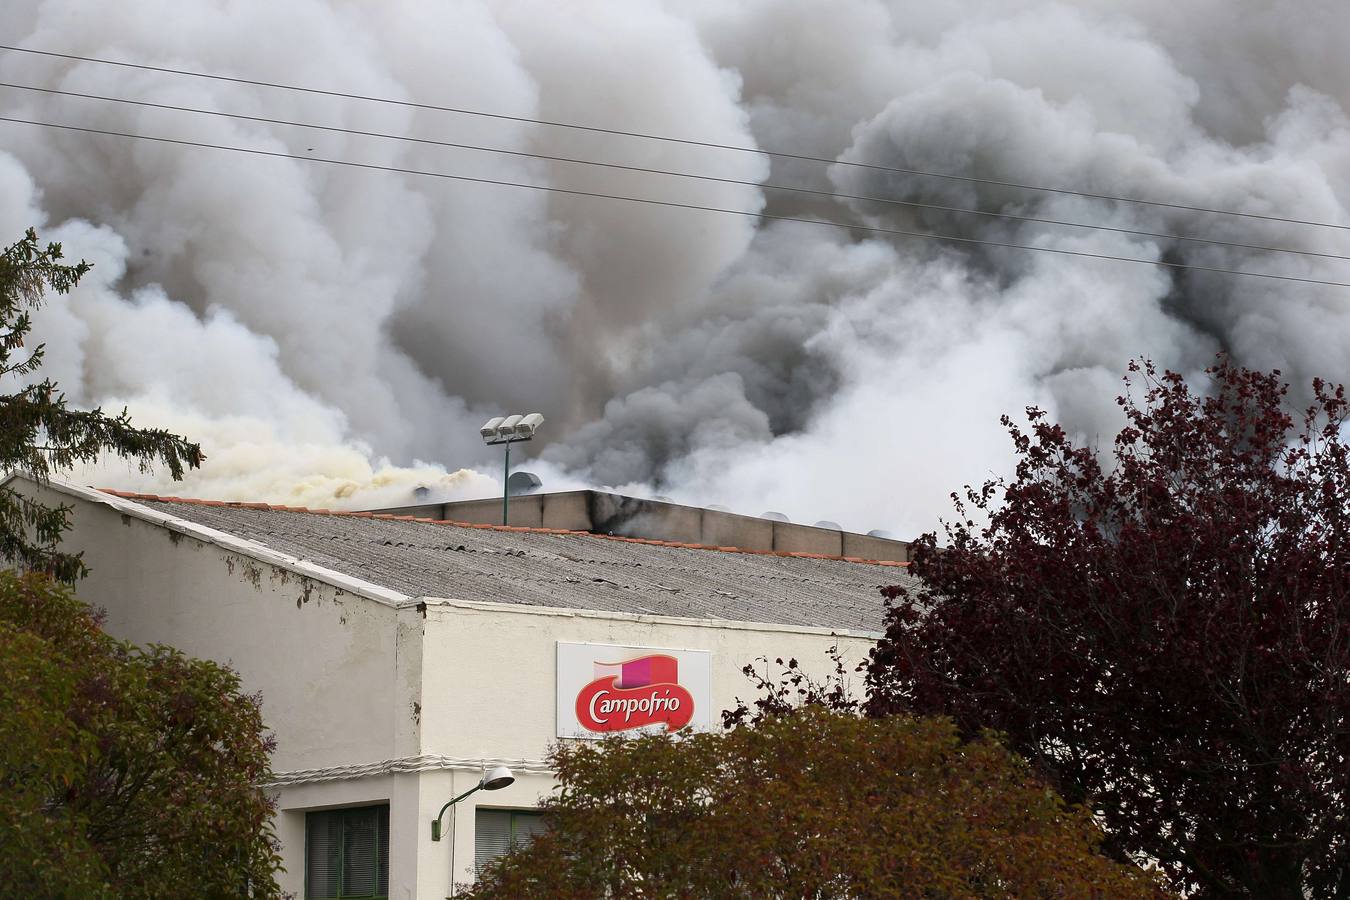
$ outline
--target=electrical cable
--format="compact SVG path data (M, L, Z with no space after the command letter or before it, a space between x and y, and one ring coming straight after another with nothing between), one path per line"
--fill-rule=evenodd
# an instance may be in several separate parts
M1199 243L1257 251L1283 253L1350 261L1350 256L1328 252L1262 245L1088 223L867 195L859 195L616 163L493 147L259 116L49 88L0 81L0 87L32 92L140 107L374 138L572 164L749 187L845 200L881 203L930 210L1110 232L1168 240Z
M1270 273L1239 270L1022 244L933 233L858 225L652 199L494 179L327 158L108 130L0 116L0 121L25 125L176 145L418 176L433 177L463 182L512 187L545 192L732 215L759 220L784 221L846 230L966 244L1032 251L1185 270L1348 288L1350 283Z
M821 163L891 173L952 180L1027 190L1210 214L1231 216L1350 231L1350 225L1144 199L969 176L855 162L803 154L594 126L381 97L188 70L0 44L0 50L149 71L348 99L544 126L744 153L761 154L771 157Z

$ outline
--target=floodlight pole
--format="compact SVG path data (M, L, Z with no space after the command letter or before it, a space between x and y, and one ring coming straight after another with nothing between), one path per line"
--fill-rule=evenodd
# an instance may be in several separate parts
M504 445L505 455L503 486L503 512L502 523L504 527L509 524L509 490L510 462L510 447L513 443L530 441L529 437L518 437L487 442L489 446Z
M480 434L487 446L505 445L503 479L502 526L509 526L509 514L510 444L517 442L523 442L531 440L535 432L544 421L544 417L538 413L530 413L525 415L498 416L489 420L480 429Z

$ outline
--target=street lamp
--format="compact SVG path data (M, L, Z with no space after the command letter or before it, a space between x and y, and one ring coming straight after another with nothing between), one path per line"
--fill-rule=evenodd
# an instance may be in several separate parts
M505 460L503 486L503 525L508 525L509 509L509 488L507 484L510 473L510 444L529 441L545 420L540 413L531 413L526 415L514 415L492 418L480 428L480 434L488 446L505 445Z
M441 820L448 809L461 800L481 789L491 791L502 789L513 783L515 779L510 769L504 766L497 766L485 772L477 785L446 803L432 824L432 841L439 841L441 837Z

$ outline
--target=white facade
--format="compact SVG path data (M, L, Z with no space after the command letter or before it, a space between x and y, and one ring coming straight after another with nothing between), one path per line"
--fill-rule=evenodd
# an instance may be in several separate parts
M92 574L78 589L83 600L106 609L109 632L137 643L161 642L229 665L240 673L246 690L262 692L264 719L278 739L273 765L284 861L283 889L305 898L305 812L385 801L389 802L389 898L443 898L473 877L475 807L531 808L554 786L544 759L558 732L557 646L566 642L705 652L714 726L721 710L754 693L741 668L758 657L792 657L823 675L831 667L826 651L837 643L849 664L865 658L877 635L775 625L645 616L405 596L133 502L90 490L63 486L40 489L49 499L75 505L74 526L67 546L83 550ZM510 765L518 780L504 791L478 792L447 812L443 841L431 841L431 821L445 801L475 785L485 766Z

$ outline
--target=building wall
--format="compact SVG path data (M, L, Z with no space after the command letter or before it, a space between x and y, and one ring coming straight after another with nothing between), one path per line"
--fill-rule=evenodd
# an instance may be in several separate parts
M400 610L123 513L110 507L42 489L46 502L74 503L75 513L65 547L81 549L92 574L77 587L80 598L107 611L106 629L114 636L140 644L165 643L194 656L228 664L240 674L245 692L261 692L263 719L278 741L272 764L275 772L370 763L417 754L415 710L420 684L421 617L414 609ZM284 889L303 897L303 813L286 813L304 806L329 806L388 797L374 779L316 784L306 792L291 787L279 792L278 830L284 844ZM411 844L416 826L410 819L398 825L391 820L391 840Z
M261 691L265 719L277 734L274 769L310 768L387 758L394 754L395 708L410 717L415 683L397 685L398 615L395 609L139 519L100 504L78 503L66 546L80 548L92 574L78 586L80 598L107 611L106 629L113 635L142 644L155 642L171 645L191 655L226 663L241 673L245 691ZM420 643L420 626L416 635L403 637Z
M735 706L737 697L753 699L757 694L741 668L764 656L775 674L782 668L772 661L794 657L818 678L833 671L827 651L838 642L850 672L874 644L871 638L858 635L835 637L824 631L646 617L603 615L532 608L439 605L429 604L424 641L422 731L424 752L457 757L523 759L527 764L542 759L556 740L556 642L565 641L710 651L713 721L718 723L720 710ZM476 794L459 804L457 838L454 852L456 881L469 879L473 860L473 824L476 805L499 807L530 807L553 788L552 777L518 771L518 783L503 791ZM420 896L445 896L435 891L449 887L450 853L423 836L423 853L419 861L419 880L428 890ZM444 800L454 795L449 784L427 797L422 816L428 823ZM462 790L474 783L461 772L454 787Z
M278 738L272 769L286 778L273 790L278 802L277 832L283 843L283 889L303 898L305 811L389 801L390 805L390 896L406 900L439 900L450 893L452 868L459 884L472 880L476 807L531 808L555 785L543 762L556 735L556 642L565 641L710 651L712 715L755 693L741 669L758 658L795 658L819 676L831 671L828 649L838 643L850 668L872 647L872 638L810 629L598 613L428 599L424 604L381 602L260 559L267 553L219 545L95 502L43 490L46 501L75 504L74 527L66 545L83 549L92 574L79 588L83 599L106 609L109 632L137 643L161 642L230 665L240 673L246 691L261 691L265 721ZM484 763L498 759L510 764L519 780L506 790L476 793L447 814L444 840L432 843L429 824L445 801L474 785ZM359 766L371 774L352 777Z

